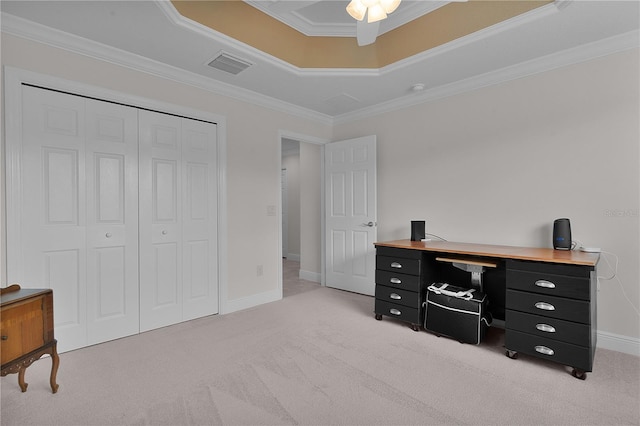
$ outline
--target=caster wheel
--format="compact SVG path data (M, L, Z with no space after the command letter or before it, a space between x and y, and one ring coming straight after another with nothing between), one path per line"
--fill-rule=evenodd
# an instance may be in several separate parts
M585 380L587 375L585 371L578 369L574 368L572 371L572 376L581 380Z
M379 321L382 320L382 315L380 314L376 314L375 317L375 319Z
M518 357L518 352L509 350L506 350L505 354L508 358L513 359L517 359Z
M416 324L412 324L412 327L411 325L412 330L416 332L420 330L420 327Z

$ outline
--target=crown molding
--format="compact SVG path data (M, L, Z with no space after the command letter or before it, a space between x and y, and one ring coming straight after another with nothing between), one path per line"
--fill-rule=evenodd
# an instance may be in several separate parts
M623 34L552 54L452 83L412 94L370 107L334 117L334 125L342 124L386 113L452 96L517 79L542 73L640 47L640 30L635 30Z
M171 2L156 2L157 6L173 24L202 35L222 44L229 45L241 55L256 57L260 60L289 72L299 77L312 77L316 76L331 77L367 77L378 76L397 71L429 58L446 53L467 45L538 19L551 14L558 13L560 9L557 2L548 4L467 35L451 41L444 44L380 68L300 68L245 43L239 41L200 23L180 15ZM560 0L568 3L574 0Z
M5 13L1 13L2 32L102 61L198 88L277 111L322 123L328 125L332 125L332 117L242 88L221 82L147 58L52 28Z
M62 49L120 66L192 86L225 96L327 125L341 124L428 102L531 75L582 62L626 50L636 48L640 45L640 38L638 30L504 68L491 72L416 93L352 112L333 117L235 86L221 82L165 64L7 14L2 12L2 32ZM229 44L239 52L257 56L262 60L299 76L377 76L403 68L429 57L435 56L550 13L555 13L568 5L572 0L564 0L548 5L438 47L379 69L301 69L179 15L170 2L157 2L158 6L173 23Z

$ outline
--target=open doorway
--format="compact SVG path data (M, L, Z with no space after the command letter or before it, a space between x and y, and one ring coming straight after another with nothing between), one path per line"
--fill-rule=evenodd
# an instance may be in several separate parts
M282 233L283 281L283 297L318 288L321 281L321 254L322 250L321 227L322 214L321 201L321 157L322 147L320 143L308 143L295 138L282 136L281 141Z

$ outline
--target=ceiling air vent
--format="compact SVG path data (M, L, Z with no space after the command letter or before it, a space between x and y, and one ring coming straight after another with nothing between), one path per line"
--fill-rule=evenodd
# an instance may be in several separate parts
M229 53L222 52L216 57L207 64L212 67L235 75L239 73L247 68L252 65L251 63L228 54Z

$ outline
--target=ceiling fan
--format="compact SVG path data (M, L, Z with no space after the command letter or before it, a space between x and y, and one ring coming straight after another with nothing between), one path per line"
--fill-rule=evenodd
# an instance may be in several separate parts
M397 8L402 0L361 0L343 1L297 0L272 0L268 1L254 0L243 0L247 3L295 28L300 28L295 24L309 24L310 20L308 13L312 14L316 13L328 19L328 22L340 22L340 25L353 25L341 20L345 18L335 18L340 15L348 16L345 12L345 6L348 2L346 10L356 21L356 34L359 47L374 43L380 31L380 21L386 18L388 14ZM322 10L315 8L315 4L321 4ZM314 12L309 11L314 8Z
M350 16L357 20L357 26L356 33L358 46L364 46L374 43L378 35L380 26L380 21L386 18L386 16L396 10L402 0L351 0L346 9Z
M373 44L381 33L397 27L430 12L451 2L468 1L466 0L404 0L401 11L395 11L403 0L338 0L333 1L323 0L243 0L247 3L307 35L314 35L353 36L353 22L349 16L356 20L356 36L359 47ZM396 12L391 24L387 22L381 26L381 21L394 11ZM337 35L335 29L340 29Z

